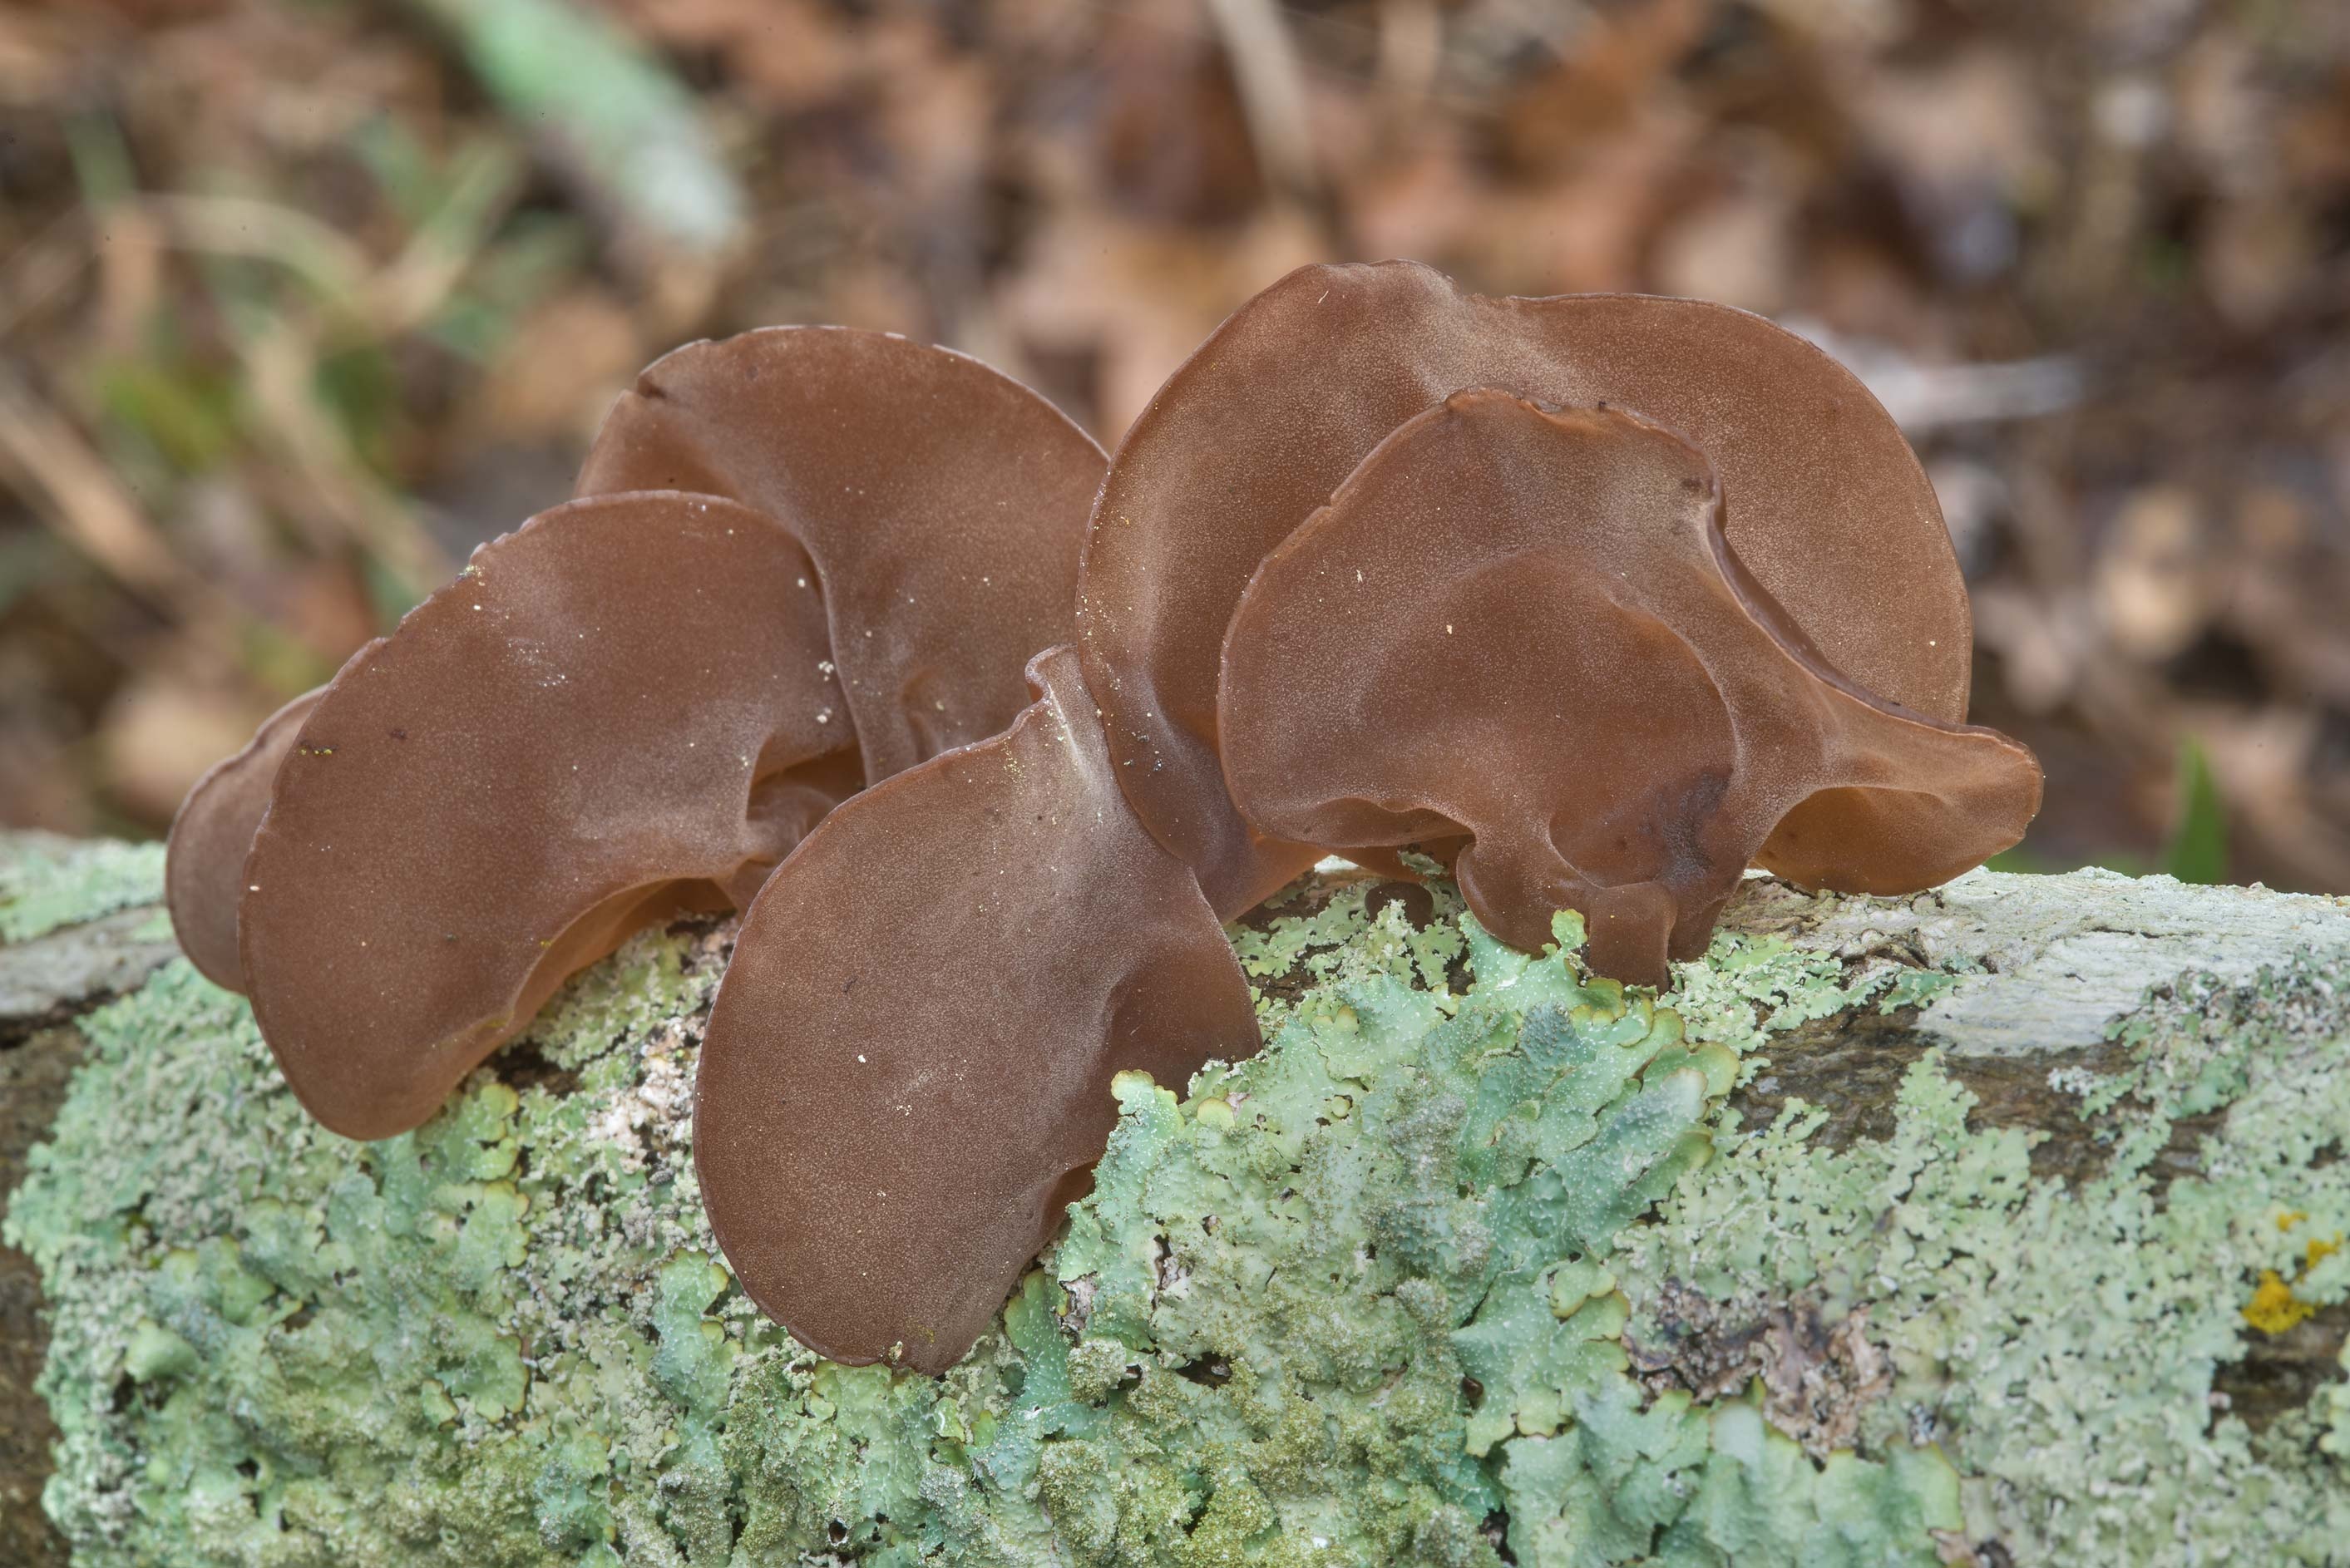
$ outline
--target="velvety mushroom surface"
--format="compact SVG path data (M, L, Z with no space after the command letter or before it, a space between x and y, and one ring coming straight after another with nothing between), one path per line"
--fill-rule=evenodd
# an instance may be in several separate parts
M1219 724L1232 798L1263 834L1318 843L1397 845L1470 834L1454 870L1471 910L1504 941L1531 950L1549 940L1553 911L1571 908L1586 916L1593 967L1628 982L1669 984L1668 959L1700 955L1723 901L1789 815L1830 794L1799 836L1804 880L1819 887L1916 888L1939 882L2016 842L2039 804L2040 773L2027 750L1992 731L1950 724L1866 692L1825 663L1742 563L1724 527L1722 495L1708 456L1670 431L1614 408L1549 410L1504 391L1464 391L1407 423L1374 451L1331 500L1271 553L1243 596L1224 645ZM1836 575L1850 581L1877 570L1866 558Z
M970 357L891 335L837 327L772 327L681 348L648 368L610 414L581 471L577 493L671 488L729 496L773 517L805 545L825 579L836 658L872 784L949 748L997 733L1028 701L1020 673L1035 652L1070 639L1078 553L1107 459L1091 438L1038 394Z
M242 993L245 988L237 949L237 906L244 888L243 870L256 830L266 810L275 776L324 688L294 698L262 722L244 748L209 769L192 786L174 819L168 839L165 882L166 903L180 946L198 971L217 985Z
M700 1058L693 1142L703 1197L728 1262L748 1294L806 1345L844 1362L891 1359L936 1373L962 1357L1087 1183L1117 1116L1109 1080L1127 1068L1180 1085L1210 1059L1250 1055L1261 1045L1245 978L1191 873L1134 821L1118 789L1076 656L1064 647L1031 665L1037 699L1003 735L941 756L845 802L777 871L750 912L719 994Z
M354 1137L381 1137L421 1124L463 1075L526 1023L556 985L642 925L681 909L746 905L766 874L857 780L856 738L828 661L827 622L816 570L799 544L767 517L723 499L660 493L593 498L561 505L477 551L466 571L348 663L320 698L280 767L245 868L239 919L242 962L261 1030L302 1104L327 1127Z
M1079 587L1078 635L1088 682L1100 700L1121 782L1150 831L1196 867L1211 902L1226 919L1261 900L1310 862L1312 851L1265 839L1232 807L1219 766L1216 697L1224 630L1258 563L1320 505L1388 432L1461 388L1492 386L1561 406L1628 406L1679 432L1706 454L1722 484L1724 530L1755 579L1825 660L1857 685L1935 720L1964 719L1971 627L1964 588L1931 486L1892 420L1852 375L1813 346L1755 316L1701 302L1611 294L1530 299L1476 296L1419 263L1305 266L1264 291L1230 317L1162 388L1119 446L1097 504Z

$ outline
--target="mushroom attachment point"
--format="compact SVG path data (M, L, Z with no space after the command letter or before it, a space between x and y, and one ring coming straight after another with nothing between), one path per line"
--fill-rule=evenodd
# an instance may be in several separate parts
M832 1358L944 1371L969 1350L1088 1180L1117 1116L1110 1079L1129 1069L1178 1087L1208 1061L1251 1055L1261 1043L1245 978L1189 868L1159 846L1126 809L1075 654L1065 647L1037 656L1029 670L1037 698L1002 735L938 757L845 802L777 871L748 915L715 1004L700 1059L693 1143L702 1188L716 1236L744 1291L804 1344Z
M1268 896L1315 857L1242 816L1226 793L1220 763L1217 695L1223 634L1256 566L1315 511L1388 433L1461 388L1496 387L1556 405L1630 407L1681 433L1708 455L1731 502L1722 525L1750 572L1821 655L1860 686L1935 720L1964 719L1971 638L1966 593L1932 488L1896 425L1856 379L1814 346L1754 315L1703 302L1614 294L1534 299L1477 296L1419 263L1303 266L1236 310L1163 386L1120 444L1096 504L1079 585L1078 637L1088 682L1100 700L1120 781L1149 831L1194 866L1212 905L1228 919Z
M1471 836L1454 867L1471 909L1505 942L1536 949L1563 907L1585 915L1594 968L1626 981L1665 986L1669 960L1698 957L1746 867L1779 842L1778 868L1809 885L1887 892L1931 886L2014 844L2039 805L2040 772L2029 751L1997 732L1935 719L1864 690L1831 666L1742 562L1725 531L1721 492L1706 454L1674 432L1619 409L1549 410L1502 390L1463 391L1398 429L1255 572L1224 641L1218 722L1232 798L1263 835L1321 844L1399 845ZM1897 605L1905 589L1866 556L1839 571L1856 597ZM1931 584L1919 592L1928 617L1940 603Z
M684 346L650 366L608 417L581 471L577 493L671 488L728 496L771 516L805 545L823 576L836 659L872 784L950 748L999 732L1028 701L1020 673L1035 652L1070 639L1079 547L1107 460L1097 443L1040 395L972 358L888 334L830 327L785 327Z
M767 873L858 780L856 743L837 684L823 670L829 644L821 595L799 588L816 570L799 544L764 515L714 497L657 493L589 498L556 507L478 550L463 573L348 663L322 694L280 767L245 868L238 921L242 964L262 1033L302 1105L328 1127L354 1137L384 1137L423 1123L466 1073L525 1025L558 984L645 925L686 910L746 906Z
M324 689L319 688L291 700L264 722L244 747L208 770L190 790L173 821L168 839L165 878L166 903L178 941L193 966L214 984L240 993L246 990L237 948L237 906L244 887L243 873L255 835L266 810L276 774Z

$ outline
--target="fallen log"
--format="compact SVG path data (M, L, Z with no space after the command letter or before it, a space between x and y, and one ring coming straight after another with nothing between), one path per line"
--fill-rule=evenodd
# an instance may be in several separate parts
M1755 877L1728 911L1712 950L1657 1000L1486 941L1444 885L1402 885L1330 867L1231 930L1268 1023L1265 1053L1180 1086L1130 1077L1097 1185L975 1351L943 1377L821 1362L760 1317L733 1286L706 1229L689 1152L693 1062L732 926L682 925L640 938L582 978L417 1133L357 1145L314 1127L282 1085L242 1003L167 955L148 852L23 838L0 846L0 1082L17 1086L3 1124L0 1394L0 1555L43 1563L2340 1563L2349 1539L2350 904L2092 872L2044 878L1980 873L1907 899L1816 898ZM36 1362L45 1417L18 1384Z

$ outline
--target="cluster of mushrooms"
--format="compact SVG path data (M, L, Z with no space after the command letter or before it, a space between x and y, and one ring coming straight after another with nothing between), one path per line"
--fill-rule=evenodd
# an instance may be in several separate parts
M681 348L647 369L601 430L572 499L481 548L462 574L196 784L170 842L169 904L187 954L208 977L244 992L295 1095L328 1128L365 1139L414 1128L566 981L639 929L690 912L747 909L702 1047L692 1144L712 1227L743 1289L806 1345L839 1359L944 1370L970 1348L1088 1179L1114 1119L1111 1075L1139 1068L1170 1085L1261 1046L1249 989L1221 929L1331 852L1401 876L1409 846L1449 864L1473 914L1505 942L1538 949L1559 909L1581 911L1597 971L1656 987L1695 955L1750 865L1812 888L1891 893L1934 885L2016 841L2039 805L2040 773L2028 750L1964 721L1971 644L1968 601L1931 488L1898 430L1856 380L1817 349L1754 316L1700 303L1638 296L1482 298L1418 264L1302 268L1233 314L1159 391L1112 458L1040 397L966 356L860 330L778 327Z

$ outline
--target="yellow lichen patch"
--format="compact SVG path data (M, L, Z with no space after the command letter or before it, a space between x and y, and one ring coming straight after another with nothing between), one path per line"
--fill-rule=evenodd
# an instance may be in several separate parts
M2275 1270L2263 1270L2251 1301L2242 1311L2247 1323L2272 1336L2283 1334L2314 1315L2318 1305L2296 1295L2292 1285L2304 1280L2315 1264L2342 1251L2343 1240L2339 1235L2330 1240L2313 1238L2304 1247L2303 1262L2291 1284ZM2289 1211L2279 1216L2279 1230L2288 1231L2308 1216L2301 1211Z
M2243 1316L2251 1325L2272 1336L2282 1334L2314 1314L2316 1306L2295 1296L2291 1287L2275 1270L2263 1270L2251 1302L2243 1308Z

